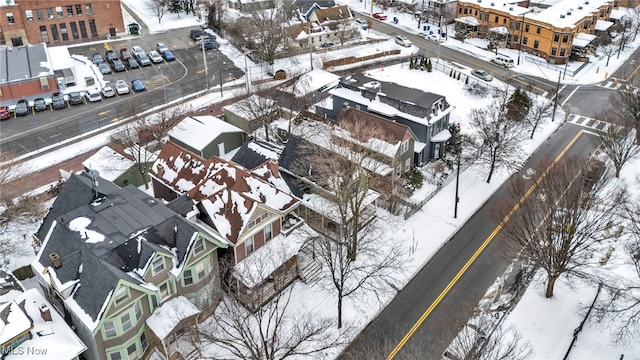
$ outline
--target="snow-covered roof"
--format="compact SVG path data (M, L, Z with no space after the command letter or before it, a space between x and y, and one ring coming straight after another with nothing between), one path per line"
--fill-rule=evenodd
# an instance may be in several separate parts
M585 47L597 37L594 35L583 33L579 33L574 39L572 45L576 47L582 48Z
M339 208L338 208L337 204L319 195L312 193L303 195L301 202L305 207L313 210L318 213L323 215L329 219L338 223L341 223L342 219ZM361 208L364 208L372 204L375 200L379 198L380 194L374 190L368 189L362 204ZM352 215L351 211L348 208L346 216L349 220Z
M244 99L222 107L222 109L242 117L248 121L253 121L255 116L250 109L254 107L253 104L258 104L261 106L256 106L256 108L267 108L269 104L273 104L274 109L277 104L274 100L259 96L259 95L254 94ZM257 109L256 109L256 111L262 111Z
M235 244L241 232L259 203L277 212L286 212L296 206L298 201L291 193L280 175L277 163L270 161L257 168L250 170L232 162L216 157L205 159L169 141L164 147L150 170L151 175L166 186L181 194L187 193L191 198L202 205L213 225L220 235Z
M620 8L616 9L612 9L610 13L609 18L610 19L618 20L621 19L627 14L628 10L627 8Z
M336 87L339 82L339 76L324 70L316 68L300 76L298 81L297 81L286 89L293 94L297 97L300 97L316 91L324 91Z
M169 137L177 140L197 150L201 151L208 145L223 133L241 133L244 131L216 117L209 115L203 116L190 116L185 118L168 132Z
M71 328L67 324L58 312L53 308L39 291L35 289L28 289L11 304L24 302L25 313L30 317L33 323L32 338L19 345L3 359L9 360L14 359L24 359L24 354L28 354L27 349L46 349L47 358L51 359L68 360L75 359L86 350L86 347ZM46 321L41 317L40 313L41 307L44 311L48 308L52 321ZM12 311L17 309L12 307ZM3 334L7 329L3 329Z
M32 326L31 322L28 316L26 315L15 301L11 301L0 305L0 314L6 313L6 318L0 316L0 344L7 344L17 337L30 330Z
M526 17L561 28L569 28L579 24L577 23L586 18L590 18L603 6L608 4L611 0L561 0L552 6L537 13L531 13L526 15Z
M178 296L169 300L156 309L152 315L145 321L147 325L159 339L164 340L182 320L189 318L200 313L196 306L183 296Z
M431 142L444 142L450 139L452 135L448 129L444 129L435 135L431 138Z
M276 270L297 254L304 243L307 239L314 236L315 232L307 224L303 224L301 227L297 228L287 235L282 233L267 242L243 260L234 266L234 276L245 284L249 289L262 283Z
M504 35L508 35L509 33L509 31L507 27L503 26L500 26L489 29L489 31L499 34Z
M595 25L595 30L598 31L605 31L615 24L614 23L610 21L606 21L601 19L598 19Z
M67 47L65 46L56 46L52 47L48 47L46 52L48 52L52 70L74 69L74 65L73 61Z
M464 17L456 18L455 21L461 23L472 26L479 26L479 21L475 18L471 16L466 16Z
M97 171L100 177L110 181L113 181L134 165L134 162L108 146L102 146L96 153L85 160L82 163L85 169Z

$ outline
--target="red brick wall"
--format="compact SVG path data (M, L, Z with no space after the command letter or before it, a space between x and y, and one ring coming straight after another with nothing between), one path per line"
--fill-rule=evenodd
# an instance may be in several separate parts
M49 90L42 90L41 84L39 79L33 79L26 81L4 84L0 86L0 91L3 99L17 99L31 97L36 95L47 94L57 91L56 79L52 76L48 78Z
M2 31L0 38L0 44L11 45L11 38L19 36L23 30L26 35L22 40L24 44L30 43L35 44L43 41L40 31L40 26L45 26L48 37L48 46L63 45L103 39L109 34L109 28L115 28L118 34L126 31L120 6L120 0L15 0L16 6L3 7L3 13L0 17L0 27ZM15 24L9 24L5 12L12 12L15 20ZM56 25L59 40L55 41L52 32L51 25ZM67 28L68 40L63 39L61 28L63 24ZM25 10L31 10L33 17L32 21L28 20L25 14ZM92 34L90 24L91 20L95 21L96 34ZM62 17L58 17L56 9L58 6L62 7ZM72 6L73 13L71 17L67 11L67 5ZM49 19L48 8L53 8L53 18ZM81 30L81 20L87 33L84 37ZM86 4L91 4L92 15L87 12ZM42 10L42 20L38 19L37 9ZM76 5L80 5L82 14L78 15ZM77 35L77 39L74 38L74 31ZM73 30L74 23L76 31Z

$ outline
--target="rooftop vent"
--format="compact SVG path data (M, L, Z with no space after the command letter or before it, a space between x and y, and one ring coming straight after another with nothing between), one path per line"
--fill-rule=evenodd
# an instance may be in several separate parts
M494 4L492 1L491 6L495 6L495 2Z
M565 16L566 15L562 14L561 13L560 18L565 18Z
M567 13L567 15L571 15L572 14L572 10L568 10Z
M580 6L579 5L578 10L582 10L583 8L584 7Z
M58 254L56 253L52 253L48 255L51 261L52 266L57 269L58 268L60 268L62 264L61 265L61 260Z
M510 6L509 11L513 11L513 9L515 8L511 7Z
M50 309L46 304L42 304L39 308L42 319L46 322L48 321L52 321L52 319Z
M589 1L588 0L584 2L585 5L589 5Z

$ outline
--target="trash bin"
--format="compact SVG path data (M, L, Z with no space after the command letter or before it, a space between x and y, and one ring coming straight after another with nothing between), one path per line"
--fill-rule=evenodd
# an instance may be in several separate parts
M423 31L427 31L427 26L423 26Z
M132 23L128 25L129 33L132 35L138 35L139 33L140 26L136 23Z

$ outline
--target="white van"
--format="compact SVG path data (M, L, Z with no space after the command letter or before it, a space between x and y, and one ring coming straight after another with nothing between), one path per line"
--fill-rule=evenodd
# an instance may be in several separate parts
M496 56L490 61L498 65L500 65L508 68L516 66L515 65L514 61L511 57L504 55L500 54Z
M406 38L406 37L402 35L399 35L395 37L395 42L400 45L406 47L411 47L412 45L411 41Z

